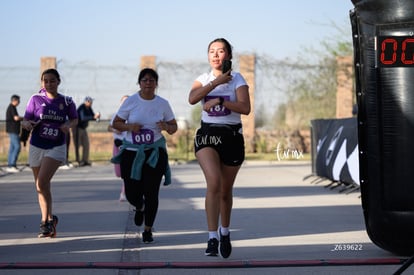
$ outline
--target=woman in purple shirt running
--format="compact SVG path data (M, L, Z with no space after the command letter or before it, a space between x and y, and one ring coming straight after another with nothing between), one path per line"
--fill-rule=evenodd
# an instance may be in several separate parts
M41 213L41 220L39 238L50 237L56 237L56 227L58 220L57 216L52 214L51 180L60 165L66 161L66 144L65 135L71 128L77 124L77 115L76 106L71 98L58 93L58 87L61 81L58 71L54 69L47 69L42 74L41 79L43 88L36 94L32 95L27 105L22 126L25 129L31 131L31 135L29 153L29 164L32 169L35 181Z

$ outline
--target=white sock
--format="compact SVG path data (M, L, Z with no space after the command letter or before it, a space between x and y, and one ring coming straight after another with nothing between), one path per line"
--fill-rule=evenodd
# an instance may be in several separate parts
M229 235L229 227L220 227L220 231L221 235L225 236Z
M214 239L214 238L218 240L219 239L217 231L209 231L209 239Z

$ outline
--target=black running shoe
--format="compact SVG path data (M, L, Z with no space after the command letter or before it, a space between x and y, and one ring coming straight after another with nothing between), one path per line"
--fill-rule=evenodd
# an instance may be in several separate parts
M54 215L53 216L52 215L53 219L49 221L50 226L51 225L53 232L51 236L52 237L56 237L57 234L56 227L58 223L58 217Z
M40 227L40 231L38 235L39 238L44 238L51 237L53 234L53 229L51 223L47 222L41 222Z
M148 244L153 242L154 240L152 236L152 232L150 231L143 231L142 235L142 239L144 243Z
M232 251L232 246L230 240L230 232L227 236L223 236L220 231L220 242L219 249L221 257L226 258L228 258L230 255Z
M217 239L216 238L212 238L211 240L210 238L207 244L207 248L205 252L205 255L208 256L217 256L218 254L218 249L219 243Z

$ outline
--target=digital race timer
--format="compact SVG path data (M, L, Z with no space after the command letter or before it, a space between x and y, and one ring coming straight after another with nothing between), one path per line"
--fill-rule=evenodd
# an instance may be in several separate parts
M373 242L380 247L397 254L410 256L414 255L414 145L413 141L414 135L414 0L352 0L355 7L350 13L354 51L355 92L358 109L357 121L358 133L359 168L363 214L368 235Z
M377 36L377 58L379 67L401 67L414 66L414 36Z

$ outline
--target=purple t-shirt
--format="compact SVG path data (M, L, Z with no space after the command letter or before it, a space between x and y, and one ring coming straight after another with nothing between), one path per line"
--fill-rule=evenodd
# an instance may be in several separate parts
M43 149L48 149L65 144L66 140L65 135L60 129L60 126L68 120L75 119L77 118L76 106L72 99L72 98L59 94L54 99L47 97L45 90L41 90L39 93L32 95L26 107L24 118L28 120L39 122L34 128L31 135L30 144Z

